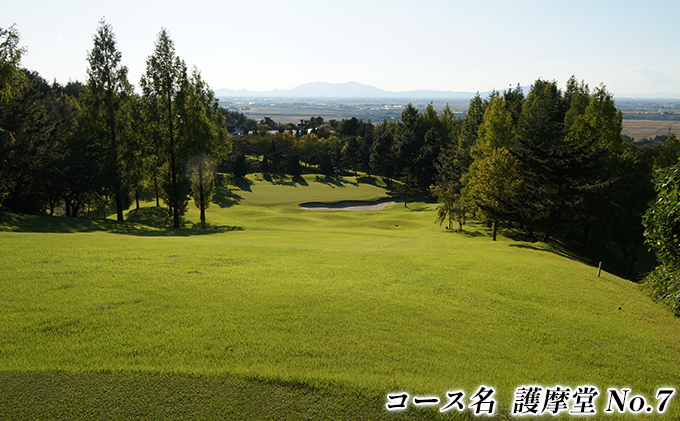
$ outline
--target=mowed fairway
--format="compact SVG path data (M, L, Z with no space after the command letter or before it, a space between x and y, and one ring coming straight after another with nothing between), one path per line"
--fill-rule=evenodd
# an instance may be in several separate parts
M576 387L590 384L599 388L596 419L618 419L603 412L608 388L627 388L646 397L656 413L656 389L680 386L680 321L665 308L652 302L637 285L578 262L542 244L515 241L502 236L494 243L483 224L467 224L465 233L450 233L435 223L435 204L397 204L379 212L303 211L296 204L308 201L376 198L386 193L381 187L348 178L341 182L308 176L267 181L250 174L249 181L219 189L207 215L210 228L176 230L143 225L156 214L151 207L130 214L130 222L72 220L2 215L0 228L0 419L447 419L472 418L470 411L438 413L448 391L465 390L466 403L480 385L496 388L497 415L504 418L510 412L515 388L524 385ZM428 408L412 406L402 413L386 412L387 393L404 391L418 396L439 396L442 404ZM680 404L674 396L664 416L642 414L625 417L680 419ZM197 223L198 213L191 202L187 221Z

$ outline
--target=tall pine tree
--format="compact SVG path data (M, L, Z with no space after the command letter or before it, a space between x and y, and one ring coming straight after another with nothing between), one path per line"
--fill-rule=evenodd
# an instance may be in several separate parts
M123 220L123 211L128 205L129 197L124 186L126 174L125 161L129 144L124 128L127 118L124 114L123 102L132 92L132 88L127 79L127 68L121 64L121 53L116 46L116 40L111 26L103 19L94 37L94 46L88 55L88 90L85 97L83 113L88 129L88 133L101 149L102 155L106 157L101 170L115 200L116 213L118 222Z

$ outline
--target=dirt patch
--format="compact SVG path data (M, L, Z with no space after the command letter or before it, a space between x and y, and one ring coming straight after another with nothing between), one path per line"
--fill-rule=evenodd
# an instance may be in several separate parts
M387 206L388 206L403 202L403 199L393 198L376 198L378 199L366 200L349 200L333 202L311 202L303 203L299 205L302 209L309 210L334 210L357 211L367 211L382 210Z

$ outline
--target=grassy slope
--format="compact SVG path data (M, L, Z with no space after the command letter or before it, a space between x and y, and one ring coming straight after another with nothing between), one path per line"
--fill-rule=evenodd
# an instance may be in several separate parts
M162 418L165 409L173 419L194 412L189 418L325 418L428 418L435 412L417 408L396 416L383 411L386 393L399 390L445 397L446 390L464 389L468 396L482 383L496 388L501 413L508 411L514 388L523 385L599 386L601 414L607 387L628 387L651 398L659 386L677 387L680 379L680 324L666 309L653 303L633 284L576 262L538 244L501 239L492 243L484 229L472 223L464 234L446 232L436 224L432 205L396 206L377 212L301 211L295 204L312 200L368 199L385 193L379 187L360 183L332 183L306 175L305 180L267 182L251 177L250 182L219 191L208 214L209 230L152 229L133 222L71 221L61 218L5 218L1 236L0 320L0 412L32 419L27 399L44 403L35 410L62 415L48 418L101 418L101 414L63 412L101 399L117 418ZM130 217L141 222L153 214L150 209ZM670 412L679 417L680 405L671 403ZM80 228L88 233L64 233ZM197 220L193 208L187 219Z

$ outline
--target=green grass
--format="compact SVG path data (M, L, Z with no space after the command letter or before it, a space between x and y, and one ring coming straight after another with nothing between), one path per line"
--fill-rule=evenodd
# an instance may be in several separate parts
M436 409L411 408L400 415L385 411L386 394L397 391L445 397L445 391L463 389L467 398L482 384L495 387L500 416L508 413L515 388L522 385L567 386L596 385L599 389L598 412L603 419L617 418L602 413L607 387L628 387L652 400L657 388L680 384L680 323L667 309L654 303L634 284L578 262L543 244L514 241L504 236L492 243L485 227L472 222L463 233L450 233L434 223L434 205L418 203L369 212L303 211L296 204L309 201L373 198L386 194L379 186L348 180L317 180L315 176L267 181L250 175L247 183L220 188L208 213L208 229L192 228L198 213L192 208L182 230L167 228L167 217L150 207L130 212L127 223L6 215L0 221L0 377L0 419L324 419L427 419L438 416ZM671 400L668 416L680 417L680 405Z

